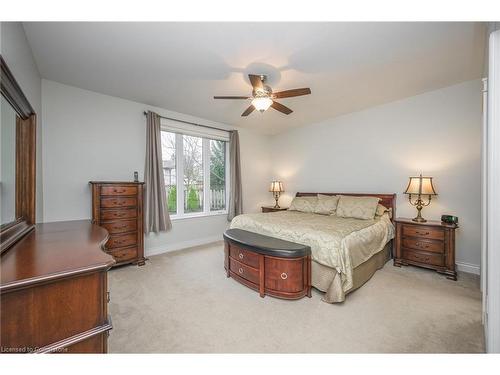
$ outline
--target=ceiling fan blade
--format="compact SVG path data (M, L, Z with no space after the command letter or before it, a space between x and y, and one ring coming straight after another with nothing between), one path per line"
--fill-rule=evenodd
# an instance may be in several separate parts
M274 98L284 98L293 97L311 94L311 92L310 88L300 88L298 89L294 89L277 92L273 93Z
M263 89L263 84L260 75L255 75L249 74L249 79L254 89Z
M250 105L242 114L241 116L247 116L254 111L255 107L252 105Z
M214 96L214 99L249 99L249 97L247 96Z
M291 109L275 101L273 101L273 103L271 105L274 109L283 113L287 115L293 112Z

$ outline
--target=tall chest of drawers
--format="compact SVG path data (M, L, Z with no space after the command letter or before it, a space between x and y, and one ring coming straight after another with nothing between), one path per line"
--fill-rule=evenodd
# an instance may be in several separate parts
M132 263L139 265L145 265L144 250L143 207L143 194L144 182L113 182L91 181L90 184L92 188L92 218L94 223L105 228L109 233L109 238L105 245L105 251L111 255L115 260L117 265Z
M432 269L445 275L448 279L456 280L455 257L455 231L458 226L454 224L449 224L436 221L428 221L424 223L415 222L410 219L400 218L395 219L396 229L394 264L395 266L408 265L408 264Z

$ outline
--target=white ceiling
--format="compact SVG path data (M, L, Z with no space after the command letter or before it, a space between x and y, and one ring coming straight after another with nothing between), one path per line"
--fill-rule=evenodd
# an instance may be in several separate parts
M485 40L485 25L480 23L52 23L24 23L26 34L42 77L70 85L224 123L256 129L262 133L275 134L289 128L311 123L464 81L482 77ZM274 91L310 86L312 94L304 97L281 99L282 103L295 111L287 116L271 109L262 114L255 112L245 118L239 116L250 103L240 100L213 100L213 95L250 95L251 88L247 73L267 74Z

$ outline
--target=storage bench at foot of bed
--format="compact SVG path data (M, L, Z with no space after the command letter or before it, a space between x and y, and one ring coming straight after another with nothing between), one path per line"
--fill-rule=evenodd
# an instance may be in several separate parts
M310 247L238 229L230 229L224 233L224 244L225 258L224 265L227 277L231 277L241 283L259 292L261 297L268 295L275 297L287 299L298 299L306 296L311 297L311 252Z

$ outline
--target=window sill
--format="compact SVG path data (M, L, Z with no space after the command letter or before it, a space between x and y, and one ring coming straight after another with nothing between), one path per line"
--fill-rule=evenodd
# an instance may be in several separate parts
M185 214L181 216L179 215L171 215L170 217L171 221L178 221L187 219L202 218L217 216L227 215L227 211L216 211L209 213L205 213L203 212L201 213Z

